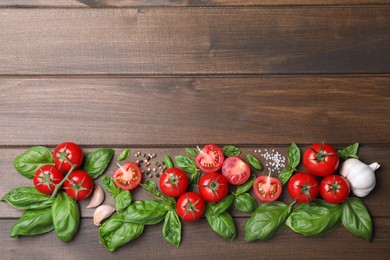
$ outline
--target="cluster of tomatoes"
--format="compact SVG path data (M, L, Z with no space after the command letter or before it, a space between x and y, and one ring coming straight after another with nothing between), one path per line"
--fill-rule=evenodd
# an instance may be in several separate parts
M42 193L52 195L58 185L63 185L63 190L72 198L76 200L81 200L87 198L93 190L94 185L92 179L86 171L79 169L83 161L83 154L81 149L77 144L69 142L65 142L60 144L55 148L53 153L54 165L50 164L44 165L38 168L34 176L33 181L35 188ZM64 176L68 175L66 179L64 181Z

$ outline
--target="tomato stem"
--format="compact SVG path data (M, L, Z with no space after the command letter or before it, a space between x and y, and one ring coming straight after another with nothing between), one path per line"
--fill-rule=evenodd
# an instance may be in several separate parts
M51 199L54 199L55 197L58 193L60 189L64 183L68 178L69 176L77 166L77 164L73 164L69 162L71 164L71 168L70 169L66 175L61 182L56 185L55 188L55 189L52 195L51 194Z

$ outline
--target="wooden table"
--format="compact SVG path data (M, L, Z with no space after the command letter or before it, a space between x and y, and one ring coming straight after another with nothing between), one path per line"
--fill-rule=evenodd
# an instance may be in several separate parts
M14 187L31 185L31 181L18 174L13 167L14 158L32 145L43 145L51 148L66 140L79 143L85 151L98 147L111 147L116 149L115 159L123 148L130 147L133 151L154 152L159 156L184 154L184 148L209 143L236 145L243 149L243 155L258 149L276 149L284 153L291 142L298 143L302 151L309 144L324 140L340 148L355 142L361 143L360 158L367 163L377 161L383 166L377 172L377 187L364 201L372 215L375 231L371 244L353 236L341 226L328 236L320 238L306 238L286 229L270 241L249 243L244 241L244 227L250 215L233 212L239 235L234 243L228 242L214 234L204 219L192 224L184 223L182 245L177 249L163 241L161 224L148 227L140 238L112 253L99 244L97 228L92 223L93 210L86 210L87 200L80 203L82 218L80 229L73 241L67 244L60 242L53 232L37 237L9 238L10 227L22 213L3 202L0 206L0 254L2 259L118 259L122 257L183 259L221 257L225 259L252 259L333 257L372 259L390 259L390 176L388 172L390 165L390 7L387 0L245 0L237 1L217 0L207 1L59 0L2 0L0 8L0 197ZM136 199L150 198L144 191L138 190L133 193ZM285 190L281 200L292 201ZM110 174L116 169L113 162L106 174Z

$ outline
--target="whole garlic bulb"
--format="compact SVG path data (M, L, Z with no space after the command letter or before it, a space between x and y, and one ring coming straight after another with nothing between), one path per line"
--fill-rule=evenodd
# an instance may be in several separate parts
M378 169L381 166L376 162L369 165L366 164L357 159L352 158L345 161L342 165L340 170L340 174L346 178L349 182L352 190L355 195L359 197L364 197L368 195L374 188L376 184L376 180L374 171Z

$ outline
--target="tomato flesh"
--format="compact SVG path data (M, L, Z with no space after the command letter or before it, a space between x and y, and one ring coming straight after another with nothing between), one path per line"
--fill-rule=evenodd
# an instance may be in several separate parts
M55 185L59 184L63 179L64 177L61 171L54 165L44 165L37 170L34 176L33 181L35 188L42 193L47 194L49 195L53 193L55 189Z
M229 183L235 185L239 185L244 183L249 179L250 175L250 168L240 157L236 156L229 156L224 162L222 168L222 175L225 176Z
M313 175L307 173L301 172L294 174L290 179L288 183L288 191L291 197L297 201L302 203L305 202L309 202L315 199L317 196L319 192L319 185L316 179Z
M209 144L203 147L203 148L197 156L196 159L196 163L200 170L207 173L211 172L215 172L221 169L224 159L223 151L217 146L212 144Z
M74 170L68 177L68 178L64 183L64 184L63 188L68 195L72 198L76 200L82 200L88 197L92 193L94 186L92 178L88 175L88 173L82 170Z
M306 149L303 156L303 163L308 172L316 176L320 176L321 177L330 175L335 172L338 167L339 163L339 157L336 149L332 146L328 144L313 144Z
M160 187L160 189L164 195L175 198L180 196L181 195L185 192L187 188L189 183L187 174L182 170L178 168L170 168L163 172L163 173L160 177L159 181Z
M338 175L331 175L327 176L321 181L320 186L320 194L323 199L330 203L336 204L341 203L347 199L350 193L350 186L347 180L347 179L342 176Z
M71 169L72 164L75 165L75 169L79 168L81 166L83 159L83 154L81 149L77 144L70 142L65 142L60 144L54 149L53 156L55 165L62 171L67 172Z
M118 187L124 190L132 190L138 186L142 179L142 173L140 168L135 163L129 162L121 166L115 171L113 176L114 182Z
M282 190L282 186L281 181L276 178L268 176L258 176L255 181L253 185L253 187L256 197L260 200L264 202L267 202L274 201L280 197Z
M214 172L210 173L208 173L202 176L199 181L198 186L199 192L205 201L210 202L218 202L225 198L228 193L229 189L228 188L228 182L226 178L222 175L218 173Z

